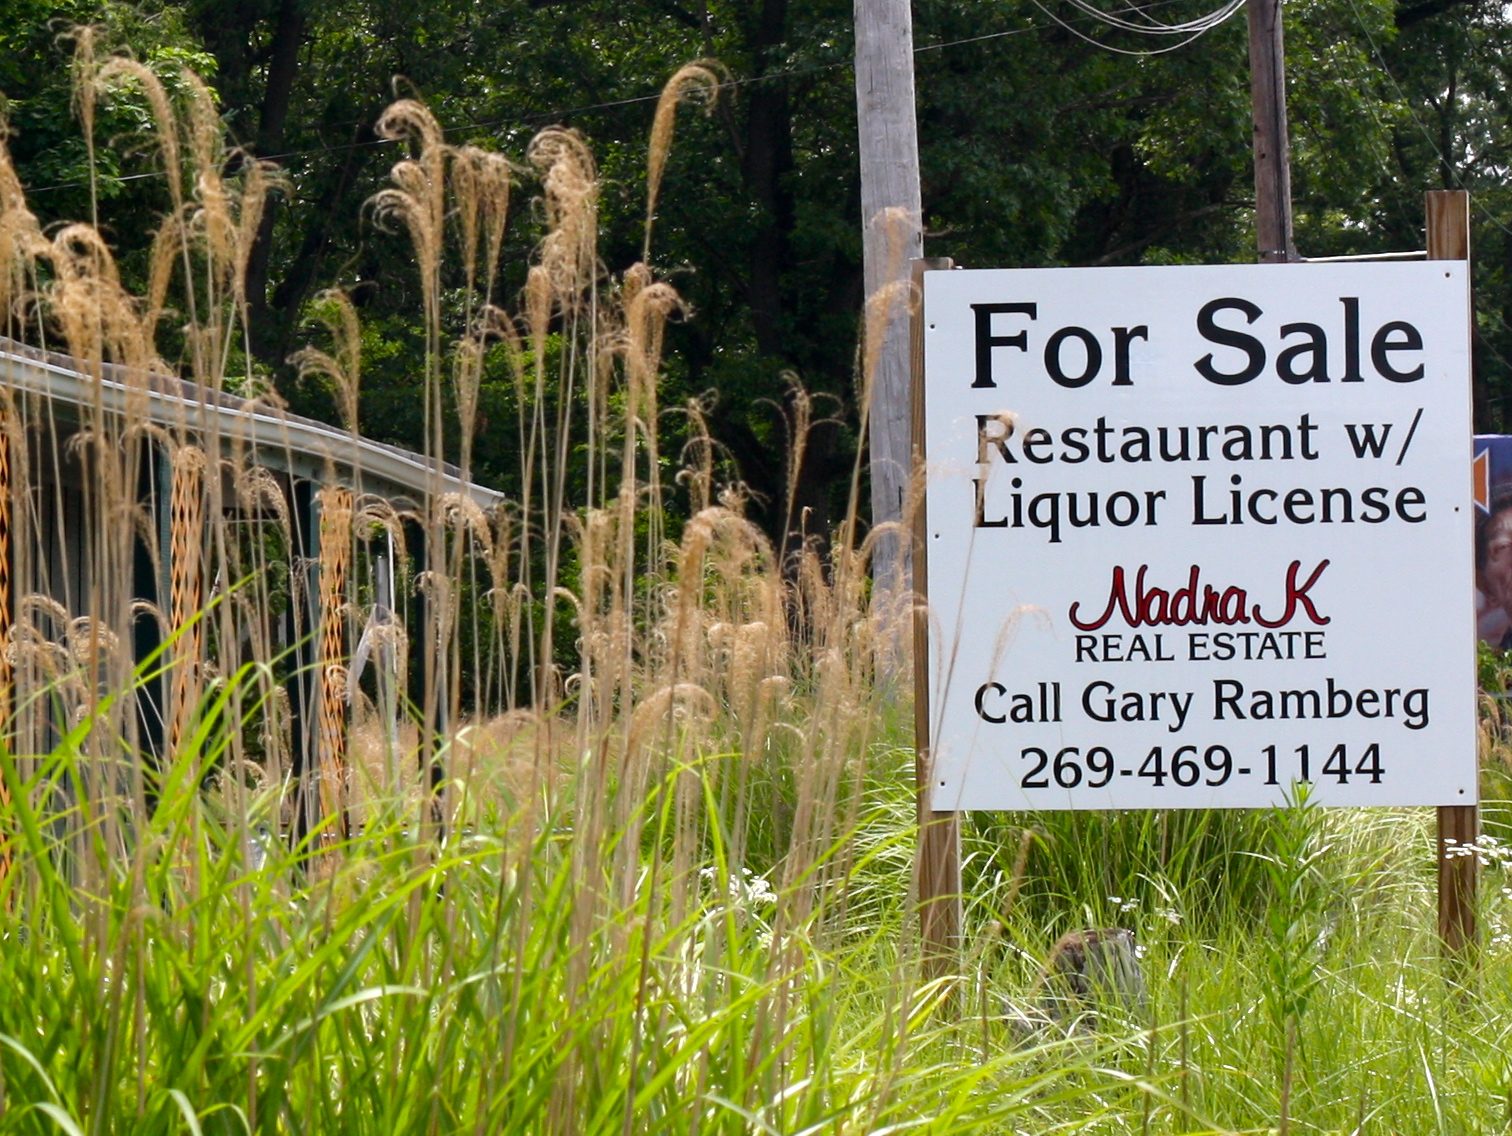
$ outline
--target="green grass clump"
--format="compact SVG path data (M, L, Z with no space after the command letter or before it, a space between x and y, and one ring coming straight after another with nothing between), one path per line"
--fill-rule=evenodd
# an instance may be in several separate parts
M1512 853L1484 841L1483 952L1477 970L1445 969L1435 935L1431 833L1424 813L1296 809L1261 815L1270 840L1244 854L1262 863L1271 882L1256 917L1208 927L1167 905L1124 906L1118 917L1138 933L1149 996L1143 1009L1104 1013L1098 1033L1015 1033L1008 1003L1027 997L1054 929L1017 905L1014 879L976 886L966 898L967 936L960 976L922 985L907 911L913 839L905 749L882 748L844 795L858 798L855 823L789 879L793 853L736 865L714 772L736 755L691 752L638 790L628 829L582 824L583 806L502 808L437 842L421 834L407 806L373 807L362 832L343 842L313 837L294 846L237 821L214 790L170 778L149 821L123 818L110 845L101 818L64 803L81 777L75 755L51 754L27 783L16 783L0 957L0 1131L198 1131L945 1132L1498 1132L1509 1120L1512 951ZM560 801L579 801L603 789L588 762L561 775ZM64 832L87 832L82 854L60 858Z
M934 1013L946 989L918 987L907 956L908 828L894 788L863 808L857 828L807 864L802 878L781 885L782 864L760 873L731 864L717 815L708 814L706 857L679 875L679 790L692 784L698 809L714 804L707 771L686 765L653 782L637 804L636 825L657 837L626 857L626 830L592 832L575 813L522 809L433 843L419 839L402 811L370 813L364 832L344 842L310 839L292 849L269 833L218 818L204 791L182 780L167 783L150 821L126 826L124 845L88 840L88 870L60 871L56 833L79 819L18 807L0 958L0 1130L306 1132L880 1131L895 1126L990 1132L1101 1108L1092 1052L1063 1040L1024 1050L976 1051L975 1032ZM13 794L24 803L78 778L77 760L56 754ZM587 768L569 775L575 797L589 791Z
M1504 1132L1512 1122L1512 890L1507 880L1505 734L1498 702L1484 707L1488 806L1479 966L1444 968L1434 936L1433 844L1424 812L1085 814L975 819L966 829L965 939L958 963L927 982L917 948L913 763L894 603L873 590L853 471L850 516L822 544L776 542L753 525L695 403L675 410L687 447L666 453L659 381L667 323L686 314L676 293L646 260L612 277L599 261L593 153L573 131L545 130L518 163L448 139L426 108L406 99L384 113L378 131L404 148L373 215L412 246L420 306L415 400L429 459L469 469L483 395L515 419L521 469L498 508L440 488L407 503L374 496L339 454L303 481L195 418L151 419L148 395L185 376L211 395L252 394L278 419L267 377L235 373L250 357L243 273L275 172L227 151L208 88L122 59L98 60L80 34L79 103L87 135L98 98L140 98L165 172L165 216L142 295L134 295L92 225L47 226L31 213L0 142L0 331L70 355L81 376L117 376L124 403L66 408L0 391L0 447L11 464L0 502L14 544L0 614L0 1133L897 1133ZM1138 933L1146 996L1098 1008L1098 1030L1021 1028L1046 952L1062 932L1120 925ZM334 292L316 311L332 342L294 358L302 379L328 384L348 430L359 429L363 330L356 305ZM517 296L504 296L502 259L516 179L535 177L533 252ZM679 98L713 90L714 70L683 71L656 114L647 198L654 201ZM80 524L46 556L34 548L67 494ZM794 472L814 408L792 396ZM382 547L395 589L386 599L365 550ZM147 576L174 582L160 602L136 593Z

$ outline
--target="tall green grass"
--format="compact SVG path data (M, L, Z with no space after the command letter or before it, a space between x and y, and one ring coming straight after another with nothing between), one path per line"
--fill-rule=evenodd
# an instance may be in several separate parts
M710 824L706 854L678 875L677 814L691 789L714 816L712 765L735 757L713 752L643 785L629 808L641 843L627 854L628 830L591 832L577 824L582 811L522 808L432 845L421 842L403 810L371 814L361 836L333 847L314 838L293 848L239 824L213 794L172 778L123 859L100 852L97 890L86 894L57 867L56 816L27 805L79 777L80 756L65 746L48 756L30 782L14 784L17 869L6 878L6 949L0 953L3 1130L406 1132L880 1131L891 1127L994 1131L1100 1108L1088 1053L1063 1041L1021 1051L978 1052L974 1031L939 1023L930 1011L943 991L916 987L907 955L908 830L897 791L877 791L858 811L857 828L806 862L807 878L776 886L777 864L761 874L733 865L721 826ZM589 762L562 775L573 797L603 790ZM622 859L637 866L628 880L613 870Z
M504 385L522 460L509 502L493 512L441 491L406 506L366 495L356 469L351 537L393 539L411 667L408 701L344 673L351 765L315 830L291 825L293 736L283 682L293 664L272 613L296 609L319 580L289 556L297 528L274 473L190 416L169 428L83 406L75 443L41 400L6 396L16 518L14 668L0 810L0 1132L958 1133L1498 1132L1509 1125L1512 907L1502 847L1487 840L1481 969L1445 973L1432 936L1432 844L1425 817L1407 812L1077 815L981 819L966 831L966 937L958 974L924 983L914 942L912 751L884 652L894 633L873 599L856 507L823 551L775 545L746 519L697 408L659 404L664 328L681 301L652 268L651 217L679 99L715 88L710 68L680 71L658 110L650 148L645 261L611 276L599 262L596 175L585 139L546 130L519 162L450 142L424 106L401 101L378 126L407 149L373 214L413 249L421 307L415 390L429 455L470 469L480 389ZM249 363L241 273L275 170L235 160L220 138L209 91L187 74L167 81L79 36L80 107L87 136L98 98L141 99L165 178L165 219L139 296L93 226L43 224L0 149L0 319L11 336L67 352L88 375L120 363L134 393L172 376L278 403ZM1146 1009L1102 1014L1098 1033L1018 1035L1011 1021L1060 931L1115 923L1138 932L1150 994ZM201 578L222 584L191 623L137 601L130 570L142 549L159 570L187 561L161 541L137 489L149 464L203 471ZM348 430L361 420L359 313L336 292L316 312L329 331L294 360L307 381L329 383ZM77 533L82 589L28 551L47 524L58 466L81 459L94 478ZM148 761L134 705L155 683L185 715L178 744ZM540 220L521 295L502 295L504 238L519 215ZM375 583L360 557L341 610L348 647L375 624ZM664 453L662 423L674 411L691 423L682 455ZM162 645L144 660L131 647L142 620L159 625ZM523 177L533 178L534 208L511 208Z

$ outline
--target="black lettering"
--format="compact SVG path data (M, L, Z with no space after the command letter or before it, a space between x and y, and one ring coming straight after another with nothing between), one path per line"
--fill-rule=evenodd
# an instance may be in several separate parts
M1130 343L1135 340L1148 341L1148 325L1140 325L1132 328L1122 327L1113 327L1115 359L1115 375L1112 386L1128 386L1133 384L1130 375Z
M1294 488L1287 493L1284 499L1283 508L1289 521L1296 524L1311 524L1315 519L1312 509L1314 505L1313 495L1308 490L1301 488Z
M1389 518L1390 510L1386 500L1387 488L1374 485L1363 490L1360 496L1361 503L1360 522L1371 524L1381 523Z
M991 724L1004 724L1007 720L1006 715L995 715L988 713L985 707L986 698L989 692L999 697L1006 695L1006 689L1002 684L995 682L988 682L979 687L976 693L974 703L976 712L981 719Z
M1344 319L1345 369L1341 382L1360 382L1364 380L1360 372L1360 330L1359 299L1355 297L1341 297L1340 301L1345 310Z
M992 350L996 347L1011 347L1027 352L1027 330L1008 335L994 335L992 331L992 316L999 314L1025 314L1031 321L1037 318L1037 305L1033 303L985 303L971 305L975 318L975 377L972 388L994 388L996 384L992 376Z
M1085 386L1095 378L1102 365L1102 349L1095 336L1085 328L1070 326L1057 330L1048 340L1044 354L1044 362L1047 373L1058 385L1070 389L1075 389ZM1082 343L1085 354L1084 368L1078 376L1064 371L1061 364L1061 349L1067 340L1074 338Z
M1393 321L1382 326L1377 332L1372 342L1371 351L1372 362L1378 372L1390 381L1403 383L1417 381L1425 375L1425 367L1420 363L1410 371L1398 371L1392 366L1389 356L1392 351L1420 351L1423 346L1421 334L1415 326L1404 321ZM1391 338L1396 333L1402 334L1400 339Z
M1232 310L1244 313L1247 324L1252 324L1262 315L1262 309L1247 300L1235 297L1224 297L1209 302L1200 309L1197 318L1197 328L1200 335L1209 342L1243 351L1248 362L1241 370L1232 372L1221 371L1215 366L1214 355L1210 353L1195 363L1195 368L1202 377L1215 384L1225 386L1241 385L1254 379L1261 373L1266 359L1264 347L1258 339L1241 331L1220 327L1215 318L1219 313Z
M1013 421L1007 415L993 414L978 414L976 417L978 429L978 440L977 463L981 466L989 461L989 446L995 445L1002 460L1008 464L1016 464L1016 460L1006 444L1014 431Z
M1053 438L1048 430L1041 428L1033 428L1024 435L1022 446L1024 457L1030 462L1036 464L1046 464L1054 461L1053 453L1040 453L1053 445Z
M1426 502L1425 495L1419 487L1410 486L1402 489L1398 494L1396 500L1396 512L1401 519L1409 523L1420 523L1426 520L1426 512L1422 507ZM1417 512L1409 512L1409 506L1417 506Z
M1248 503L1248 512L1251 518L1258 523L1270 525L1278 524L1276 513L1262 514L1258 506L1261 499L1266 498L1274 502L1278 496L1276 490L1266 489L1259 489L1251 492Z
M1090 455L1090 450L1085 440L1087 432L1084 427L1071 427L1062 432L1062 445L1066 448L1061 460L1068 464L1079 464L1086 461Z
M1213 683L1214 705L1214 719L1220 721L1225 720L1225 712L1231 712L1236 720L1245 720L1246 716L1242 708L1238 704L1238 700L1244 693L1243 684L1237 680L1215 679Z
M1006 515L990 521L985 518L985 478L973 478L975 498L975 509L974 528L995 528L1008 526L1008 520Z
M1306 341L1286 348L1277 357L1276 367L1279 377L1288 384L1297 385L1313 382L1328 382L1326 340L1326 334L1318 324L1304 322L1284 325L1280 330L1283 337L1298 334L1306 336ZM1298 369L1297 362L1305 357L1308 361L1306 369Z

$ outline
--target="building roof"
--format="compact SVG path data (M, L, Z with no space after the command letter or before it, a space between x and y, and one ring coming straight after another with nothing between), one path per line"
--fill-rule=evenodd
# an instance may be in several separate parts
M388 497L410 497L420 502L441 494L462 494L484 508L500 503L504 495L463 477L458 467L312 419L295 415L270 404L214 390L170 375L150 373L143 379L118 364L103 363L97 378L71 356L41 351L0 336L0 386L74 407L98 405L108 414L125 414L128 399L146 397L146 416L155 425L219 439L221 447L244 447L254 453L256 463L316 481L332 480Z

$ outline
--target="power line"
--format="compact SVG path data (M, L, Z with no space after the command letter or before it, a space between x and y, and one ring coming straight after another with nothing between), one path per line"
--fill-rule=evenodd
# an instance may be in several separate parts
M1047 30L1051 25L1030 23L1018 28L918 46L914 50L915 55L946 48L1020 35L1035 31ZM1153 0L1137 8L1131 3L1123 10L1148 12L1190 2L1188 0ZM1079 31L1062 21L1052 13L1047 11L1053 23L1085 39ZM1099 9L1091 8L1097 17L1116 15ZM1096 46L1105 46L1100 41L1086 40ZM1233 0L1236 6L1242 8L1244 0ZM1077 0L1067 0L1077 7Z
M1123 10L1139 15L1137 20L1124 19L1119 13L1106 11L1085 0L1066 0L1078 11L1111 28L1140 35L1157 36L1190 37L1185 42L1222 24L1244 7L1245 0L1228 0L1219 8L1196 19L1167 24L1151 17L1146 10L1130 5Z
M1222 10L1223 16L1216 23L1200 27L1194 31L1182 32L1186 37L1166 47L1143 49L1126 49L1107 43L1079 30L1057 15L1041 0L1034 0L1036 6L1064 29L1090 45L1112 53L1132 57L1147 57L1165 54L1183 48L1243 8L1245 0L1234 0ZM1124 30L1136 30L1131 26L1110 23L1103 13L1099 21ZM1098 11L1089 5L1080 4L1073 0L1069 1L1080 10ZM1155 32L1151 29L1139 29L1144 34L1172 34L1165 32Z

